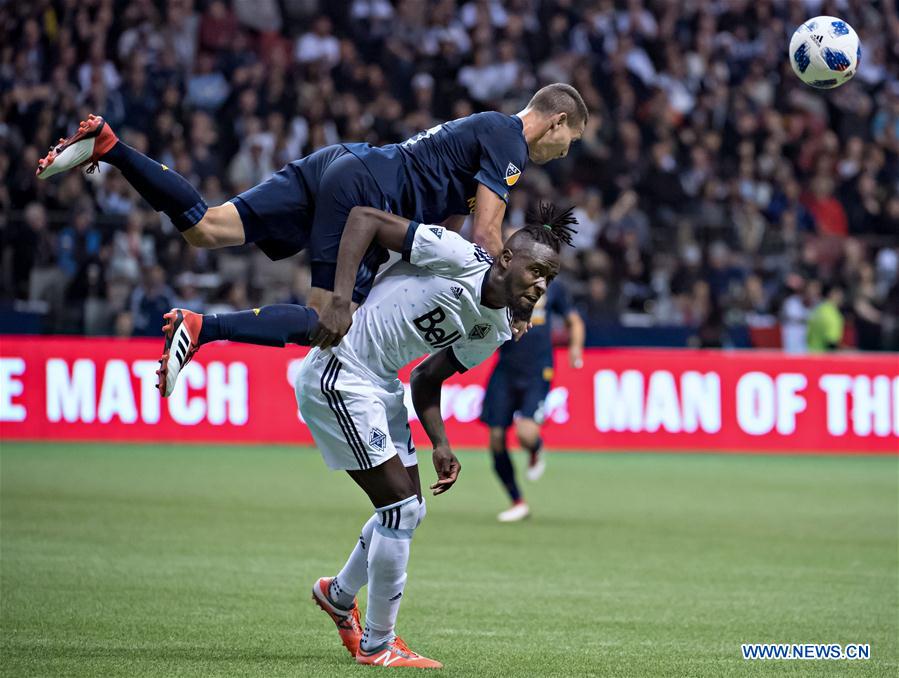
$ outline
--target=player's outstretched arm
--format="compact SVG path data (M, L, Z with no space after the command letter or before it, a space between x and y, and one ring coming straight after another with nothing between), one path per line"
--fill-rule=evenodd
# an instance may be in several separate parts
M583 367L583 356L585 341L585 325L579 313L572 309L565 315L565 322L569 335L569 346L568 354L570 366L576 369Z
M430 488L435 496L450 489L457 479L462 467L450 447L441 413L440 401L443 382L458 371L458 363L454 360L450 349L444 349L438 353L431 355L414 369L411 376L411 386L413 406L433 446L433 461L438 480Z
M479 184L477 189L473 225L473 241L482 247L493 257L498 257L503 250L502 223L507 205L494 191L483 184Z
M347 332L352 322L352 294L358 270L363 257L371 244L375 241L387 249L401 252L409 225L409 220L374 208L357 206L350 211L339 245L334 290L330 301L321 312L318 325L311 337L311 345L326 348L337 344Z

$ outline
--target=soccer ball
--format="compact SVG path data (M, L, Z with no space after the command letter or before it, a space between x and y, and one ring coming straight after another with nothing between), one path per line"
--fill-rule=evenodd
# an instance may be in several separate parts
M858 36L850 25L839 18L827 16L818 16L807 21L796 29L791 39L789 49L790 62L795 73L805 83L818 89L831 89L843 84L853 77L861 57L861 49Z

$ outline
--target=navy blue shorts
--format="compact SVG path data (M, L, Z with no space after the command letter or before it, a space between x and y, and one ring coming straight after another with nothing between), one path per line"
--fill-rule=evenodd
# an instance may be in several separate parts
M246 242L253 242L272 260L287 258L306 248L309 252L313 287L333 290L339 244L350 210L357 205L383 209L388 204L376 180L362 162L340 145L325 147L302 159L289 163L267 180L232 199L244 226ZM366 253L361 264L352 299L361 304L369 293L379 266L389 257L381 245L373 244Z
M491 427L507 428L512 425L515 412L525 418L532 419L539 424L543 423L543 405L550 388L550 381L543 378L541 373L531 376L521 376L501 367L497 367L491 376L486 389L480 420Z

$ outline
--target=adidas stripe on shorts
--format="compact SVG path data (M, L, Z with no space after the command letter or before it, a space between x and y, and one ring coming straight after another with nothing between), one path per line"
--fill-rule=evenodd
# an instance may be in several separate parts
M351 363L343 363L330 351L313 348L307 356L298 373L295 386L298 406L303 418L310 430L327 466L333 470L366 470L382 464L398 453L404 466L417 465L417 457L408 422L408 413L404 403L404 387L399 379L382 382Z

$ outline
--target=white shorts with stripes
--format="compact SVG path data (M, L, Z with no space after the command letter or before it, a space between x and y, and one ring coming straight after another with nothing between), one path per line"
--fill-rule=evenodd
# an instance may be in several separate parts
M305 359L298 373L295 386L298 406L328 467L334 470L364 470L380 465L398 453L405 466L417 465L417 458L408 422L408 413L405 406L403 385L399 379L386 383L379 382L351 364L344 364L330 351L313 348Z

